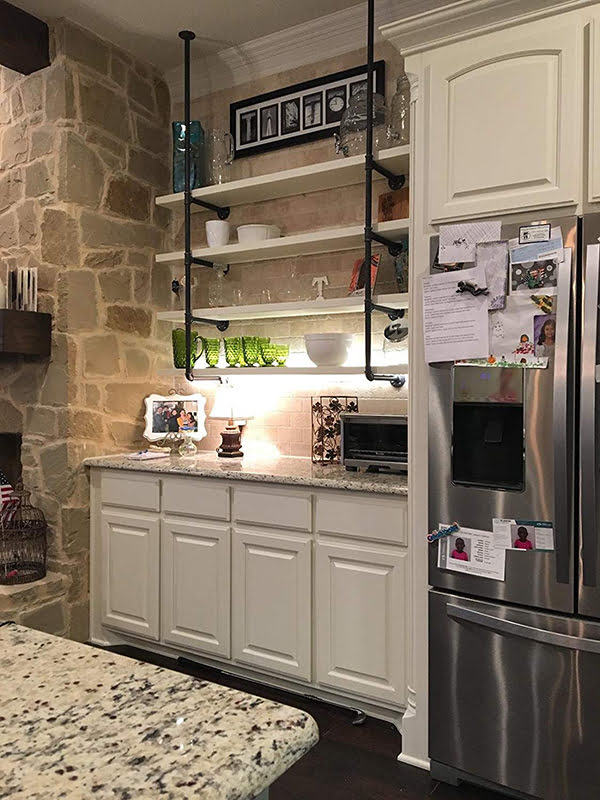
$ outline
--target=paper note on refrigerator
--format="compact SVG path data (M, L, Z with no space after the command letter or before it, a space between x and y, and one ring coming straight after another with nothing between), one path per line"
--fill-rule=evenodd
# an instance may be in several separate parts
M540 241L527 244L519 244L519 238L514 238L509 241L509 251L511 264L533 262L540 260L555 259L562 263L563 258L563 241L561 227L555 227L551 229L551 236L549 241Z
M440 264L447 264L459 262L476 262L476 245L479 243L499 240L501 235L501 222L497 220L486 220L482 221L440 226L439 233L439 254L438 259Z
M504 308L506 303L508 276L508 243L504 241L478 243L476 247L476 259L478 267L482 267L485 271L489 293L488 298L488 307L490 311Z
M428 363L486 357L489 353L488 310L488 299L486 295L473 296L470 292L457 293L458 280L476 283L480 287L486 287L486 277L482 267L423 277L423 311L425 356Z
M509 519L493 519L493 526L494 546L499 549L511 549L525 551L543 550L550 551L555 550L553 523L548 521L521 520Z
M491 532L461 527L459 531L439 541L438 554L438 568L464 573L499 581L505 581L505 570L506 550L495 546L495 534Z

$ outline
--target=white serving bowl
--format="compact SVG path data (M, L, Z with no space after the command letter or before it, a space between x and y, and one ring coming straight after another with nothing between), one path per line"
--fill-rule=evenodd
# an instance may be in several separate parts
M238 240L240 244L250 244L274 238L278 238L281 232L278 226L262 224L247 224L237 227Z
M307 355L316 366L327 367L341 366L346 362L353 340L353 335L346 333L319 333L315 334L306 334L304 338Z

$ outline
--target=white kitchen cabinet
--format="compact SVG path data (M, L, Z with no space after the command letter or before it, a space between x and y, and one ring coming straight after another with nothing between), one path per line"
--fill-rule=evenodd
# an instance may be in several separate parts
M587 199L589 203L600 203L600 10L594 10L590 25L589 46L589 83L588 87L589 111L588 160L588 174Z
M362 696L401 705L405 704L405 625L406 553L388 547L365 546L320 540L316 545L316 679L319 684L353 692Z
M126 509L101 510L101 537L103 581L102 623L108 627L157 641L159 637L159 520L157 515L136 513Z
M577 11L506 28L431 50L423 55L428 113L428 221L432 223L491 214L577 204L580 194L582 163L581 146L583 123L584 15ZM600 168L594 167L598 173L594 187L600 193Z
M311 538L300 534L250 530L235 528L232 537L232 656L237 661L306 680L311 678Z
M183 646L188 649L229 658L230 652L230 528L224 525L205 521L191 521L166 518L161 523L161 620L162 639L165 643Z

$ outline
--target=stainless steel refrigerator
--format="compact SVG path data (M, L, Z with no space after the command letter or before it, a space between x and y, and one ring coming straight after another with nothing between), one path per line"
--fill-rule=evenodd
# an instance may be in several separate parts
M489 531L492 518L552 521L554 529L554 551L507 551L504 582L437 568L438 542L430 546L429 669L430 755L433 775L448 782L471 781L516 797L533 797L548 800L586 800L600 796L600 568L598 479L600 430L597 408L600 367L599 341L600 215L553 220L561 226L565 246L572 248L572 261L559 264L554 309L556 320L554 355L546 369L496 370L443 364L430 365L429 461L429 529L457 520L461 526ZM516 388L508 402L496 402L482 391L483 402L464 403L460 387L465 381L474 384L489 381L509 380ZM517 235L518 227L503 226L503 239Z

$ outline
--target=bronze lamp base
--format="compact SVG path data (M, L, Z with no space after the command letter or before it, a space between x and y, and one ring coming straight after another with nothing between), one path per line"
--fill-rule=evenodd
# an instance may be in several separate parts
M224 431L221 432L221 444L217 451L218 457L233 458L243 457L243 452L241 448L241 431L231 418Z

